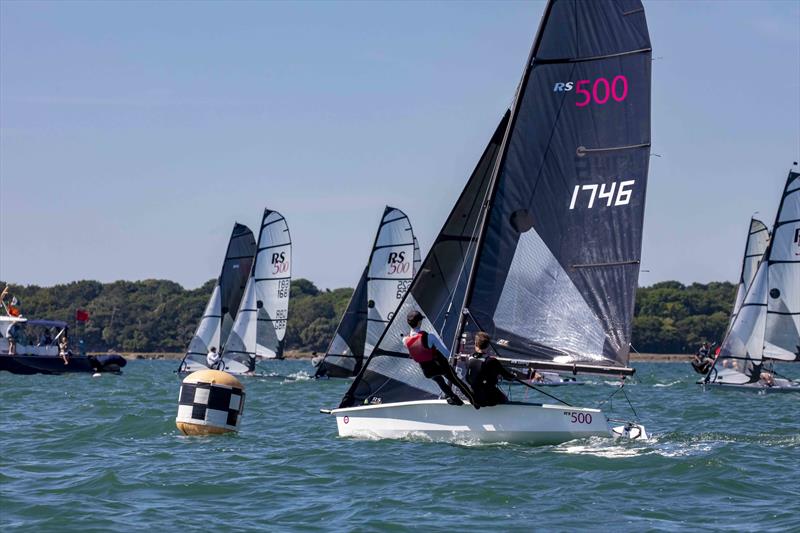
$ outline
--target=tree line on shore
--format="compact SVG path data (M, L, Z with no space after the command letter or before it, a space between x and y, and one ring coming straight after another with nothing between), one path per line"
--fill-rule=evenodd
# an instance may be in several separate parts
M211 280L196 289L184 289L180 284L165 280L101 282L93 281L80 281L48 287L9 285L9 292L18 299L23 315L28 317L64 320L75 326L75 313L78 308L88 311L90 320L78 324L78 334L89 351L159 352L182 352L189 343L215 282ZM720 341L726 329L736 289L730 282L694 283L687 286L675 281L667 281L637 289L632 342L635 351L651 353L692 353L703 340ZM300 278L292 281L289 316L286 335L286 350L325 351L350 298L353 289L345 288L319 290L311 281Z

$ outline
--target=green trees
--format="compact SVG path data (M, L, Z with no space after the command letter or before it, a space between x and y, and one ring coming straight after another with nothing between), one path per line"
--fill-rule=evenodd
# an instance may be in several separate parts
M209 281L199 288L187 290L175 282L164 280L120 281L105 284L95 281L80 281L48 287L10 285L10 293L18 297L24 316L65 320L74 326L75 310L79 308L89 310L90 321L79 326L79 333L89 351L183 352L186 348L213 288L214 280ZM632 344L638 351L657 353L693 352L703 340L720 341L725 331L737 287L729 282L685 285L674 281L667 281L637 290ZM292 280L289 320L286 336L286 348L290 350L321 351L326 349L352 293L352 289L319 290L309 279Z
M49 287L10 285L9 292L20 300L23 315L32 318L46 318L66 321L74 328L75 309L86 309L91 317L86 324L78 324L78 332L88 351L181 352L185 350L194 332L216 280L210 280L199 288L187 290L175 282L164 280L144 280L135 282L123 281L103 284L95 281L81 281ZM353 290L348 288L321 291L310 281L303 279L292 280L289 321L286 338L287 349L310 351L326 349Z
M693 353L702 341L720 342L724 335L735 296L736 286L728 282L714 282L707 284L694 283L687 286L675 281L668 281L637 289L632 345L640 352L663 353Z

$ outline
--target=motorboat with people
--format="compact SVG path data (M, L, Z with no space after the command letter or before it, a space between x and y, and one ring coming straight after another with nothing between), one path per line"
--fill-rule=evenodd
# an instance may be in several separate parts
M590 436L647 438L646 430L634 420L615 420L598 408L574 406L549 394L558 404L512 401L483 403L473 388L474 404L447 366L470 355L476 337L490 338L490 351L480 357L493 358L507 370L631 376L635 369L628 367L635 292L638 280L645 195L650 152L651 49L643 5L639 0L608 0L593 2L549 0L511 109L503 117L410 287L370 355L337 408L321 410L336 419L339 436L374 439L417 438L451 442L511 442L553 444Z
M99 373L120 373L127 361L124 357L118 354L91 355L73 352L68 325L65 321L26 318L22 316L6 315L0 317L0 369L16 374L58 374L78 372Z
M696 383L710 389L748 390L765 393L788 392L800 392L800 381L780 374L777 370L777 364L800 361L800 173L790 170L783 191L771 236L757 266L755 273L739 306L734 309L734 317L720 348L719 354L703 379Z

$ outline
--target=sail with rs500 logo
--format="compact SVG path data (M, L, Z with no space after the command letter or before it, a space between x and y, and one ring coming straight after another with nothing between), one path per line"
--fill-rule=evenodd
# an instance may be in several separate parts
M362 274L325 355L316 372L316 377L348 377L356 375L360 371L363 361L368 357L411 283L420 261L419 247L407 215L398 209L386 205L374 240L368 263Z
M231 373L240 374L254 371L256 359L274 359L283 357L284 338L287 324L291 277L291 239L286 219L278 212L265 209L262 219L255 258L236 319L223 352L224 370Z
M436 398L440 391L409 356L402 342L406 313L418 309L426 317L421 328L440 337L450 351L459 352L460 340L479 330L489 332L495 352L505 364L581 372L628 374L629 346L641 252L643 217L650 151L651 50L644 10L639 0L553 0L548 3L508 118L493 138L399 308L365 366L342 401L341 408L367 403L400 402Z

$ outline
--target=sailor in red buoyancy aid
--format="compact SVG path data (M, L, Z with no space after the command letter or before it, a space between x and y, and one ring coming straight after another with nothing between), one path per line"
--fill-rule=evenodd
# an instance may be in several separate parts
M412 311L407 316L407 322L412 329L409 335L403 341L412 359L418 363L426 377L434 380L444 393L448 403L452 405L463 405L463 401L456 395L445 379L456 385L469 400L477 410L480 406L475 400L470 389L455 373L444 354L450 352L437 337L421 330L420 326L424 317L419 311Z

